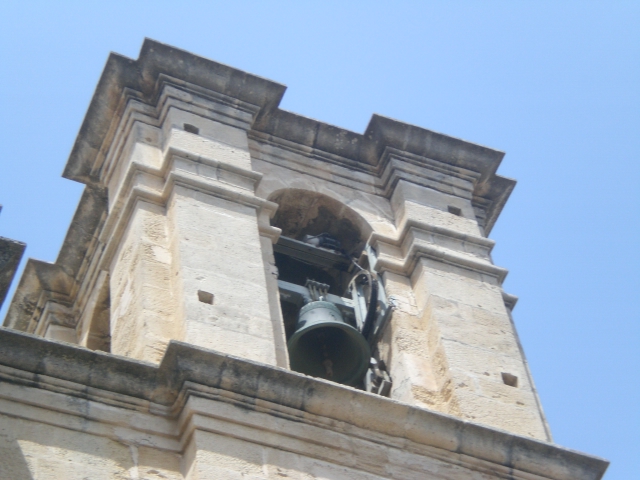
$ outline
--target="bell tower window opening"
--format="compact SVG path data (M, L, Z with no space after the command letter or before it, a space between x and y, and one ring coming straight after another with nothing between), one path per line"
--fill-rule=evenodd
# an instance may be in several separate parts
M389 393L390 379L386 374L384 388L378 388L383 382L378 378L381 368L372 357L375 347L375 333L389 317L391 311L383 294L378 302L378 280L375 274L366 270L357 260L366 259L365 242L372 230L353 210L328 197L312 192L287 190L271 199L280 205L272 224L282 229L282 234L273 251L279 274L278 283L291 368L301 373L385 394Z

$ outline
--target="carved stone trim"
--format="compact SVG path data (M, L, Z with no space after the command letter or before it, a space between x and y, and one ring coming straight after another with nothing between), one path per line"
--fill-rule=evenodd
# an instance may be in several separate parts
M282 369L229 356L171 341L159 366L56 342L0 328L0 412L21 418L34 419L61 426L108 437L125 432L131 444L143 445L151 439L158 449L181 453L194 430L212 431L260 444L265 432L269 434L268 446L278 445L281 450L375 473L375 463L352 464L355 454L365 449L384 447L416 458L504 478L530 479L534 478L599 480L609 462L551 444L501 431ZM420 473L420 466L395 465L397 455L389 454L389 465ZM24 404L23 387L31 389L29 404ZM81 422L64 422L63 415L79 418ZM47 410L54 410L56 415L42 415ZM345 448L353 449L352 455L345 455ZM17 409L6 411L13 404ZM120 414L112 415L115 407Z
M369 242L377 253L375 258L370 259L373 268L379 272L389 271L410 277L420 257L426 257L461 268L492 276L501 284L508 273L506 269L491 264L489 253L496 242L486 238L467 235L448 228L440 227L409 219L401 226L398 237L389 237L376 232L372 233ZM454 240L446 246L438 245L434 236L438 236ZM465 244L473 247L472 252L465 251Z

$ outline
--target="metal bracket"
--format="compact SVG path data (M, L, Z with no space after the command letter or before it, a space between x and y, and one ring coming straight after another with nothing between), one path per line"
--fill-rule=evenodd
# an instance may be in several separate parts
M374 358L371 358L371 366L365 376L365 391L383 396L389 396L392 385L392 381L386 370L384 363L376 361Z
M299 308L310 301L313 300L312 295L307 287L279 280L278 279L278 284L281 300L295 305ZM335 304L345 318L354 318L354 311L353 300L328 293L324 295L325 300Z
M331 250L309 244L287 237L281 236L278 242L273 246L274 252L282 254L309 264L329 268L333 268L343 271L349 271L352 266L352 263L349 257Z
M313 301L323 300L327 298L330 285L321 283L307 278L305 285Z

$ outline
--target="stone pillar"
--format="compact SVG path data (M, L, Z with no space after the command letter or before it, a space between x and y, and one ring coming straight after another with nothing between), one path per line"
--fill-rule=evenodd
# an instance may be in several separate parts
M464 418L539 439L551 440L509 312L504 303L501 284L507 272L493 264L489 255L494 242L481 235L470 200L400 181L392 197L400 237L394 239L373 234L372 244L377 253L375 269L383 273L388 294L395 300L396 308L381 347L381 353L389 364L394 383L392 397Z
M271 364L276 364L276 350L274 342L274 328L272 324L256 211L254 207L182 186L176 186L172 195L169 209L173 263L172 276L178 292L178 315L184 326L184 342Z
M110 272L111 284L111 349L113 353L156 363L160 362L169 339L182 339L182 326L176 315L176 299L173 279L171 277L171 258L169 253L165 209L158 205L139 200L135 205Z
M160 97L159 106L168 104L162 123L148 119L136 121L130 129L133 140L118 161L121 165L113 165L109 192L111 209L105 230L109 232L105 258L109 266L111 282L111 352L158 363L169 340L173 339L268 364L286 366L288 361L280 311L273 306L271 290L264 260L272 255L271 242L277 240L278 230L269 226L269 218L278 206L253 194L261 175L252 170L248 145L247 130L255 112L234 109L179 92L169 85ZM197 103L207 103L208 112L194 107ZM224 109L225 116L214 114L216 109ZM131 110L144 108L132 102Z

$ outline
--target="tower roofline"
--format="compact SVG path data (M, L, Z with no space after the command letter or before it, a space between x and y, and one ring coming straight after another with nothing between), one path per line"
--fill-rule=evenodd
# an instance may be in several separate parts
M150 39L144 39L138 60L134 60L116 53L111 53L101 76L63 173L63 177L90 185L100 184L93 168L106 142L110 128L121 112L119 106L126 90L133 91L145 101L152 101L157 94L158 80L163 75L200 87L256 108L251 131L345 158L360 165L365 169L375 169L380 163L387 147L478 173L473 196L483 198L488 205L485 232L489 233L515 185L515 180L500 176L496 172L504 156L503 152L376 114L372 115L364 134L358 133L277 108L287 88L283 85Z

